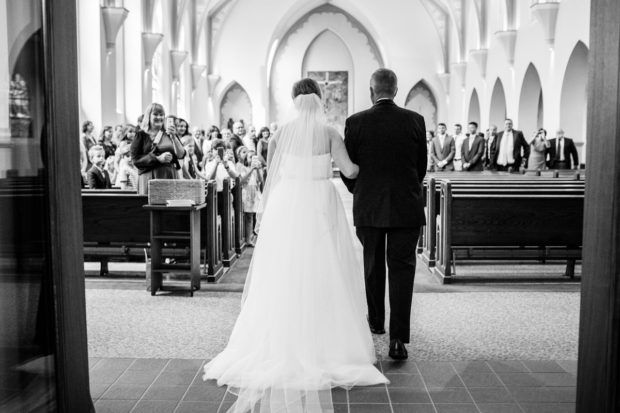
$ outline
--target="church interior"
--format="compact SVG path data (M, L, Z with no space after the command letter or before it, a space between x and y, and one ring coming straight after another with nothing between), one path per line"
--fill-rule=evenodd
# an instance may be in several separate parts
M334 412L490 412L614 412L620 405L617 399L620 322L617 317L620 186L619 93L620 6L613 1L567 0L134 0L4 0L0 6L0 268L0 412L227 412L236 396L214 381L202 381L202 367L225 348L237 318L256 243L256 199L248 200L246 183L228 170L207 172L213 156L226 157L238 171L247 171L259 193L266 179L269 141L295 114L290 88L299 79L309 77L320 85L327 122L344 138L346 118L371 107L370 80L377 68L390 68L399 77L395 104L424 116L429 164L421 192L426 220L417 245L408 361L398 362L388 358L389 335L372 334L378 367L390 384L332 389ZM163 196L142 180L133 139L149 131L154 106L170 118L186 156L174 178L162 183ZM523 163L504 158L497 135L524 136ZM354 239L353 200L334 165L332 182L341 198ZM463 143L481 136L480 169L470 169ZM446 170L434 147L444 149L444 136L457 142ZM188 205L169 202L194 196L199 200ZM282 242L303 245L304 233ZM356 242L356 254L362 262L362 245Z

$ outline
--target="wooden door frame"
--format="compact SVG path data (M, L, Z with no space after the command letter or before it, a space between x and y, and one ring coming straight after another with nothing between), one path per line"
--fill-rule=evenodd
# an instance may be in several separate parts
M620 2L616 0L591 0L589 69L588 82L587 168L585 197L582 281L577 392L577 413L599 412L620 412L620 219Z
M42 0L43 41L46 96L46 124L45 137L41 143L46 162L49 196L49 213L54 310L56 329L56 393L58 412L85 412L94 411L90 394L89 382L84 273L83 268L82 217L79 146L78 83L77 30L76 0Z

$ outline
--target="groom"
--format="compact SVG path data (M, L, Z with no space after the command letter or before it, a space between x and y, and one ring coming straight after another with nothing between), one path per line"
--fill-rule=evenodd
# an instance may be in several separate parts
M399 360L408 358L404 343L410 342L410 318L416 262L416 246L421 226L425 224L422 194L422 183L427 165L426 132L424 118L418 113L398 107L393 100L397 90L397 78L394 72L388 69L379 69L372 74L370 82L370 94L373 106L348 118L345 125L345 144L351 160L360 166L359 176L354 180L342 178L349 191L354 195L353 209L354 223L359 238L363 246L365 282L370 329L373 334L384 334L386 267L386 241L389 285L390 318L389 322L390 342L389 357Z

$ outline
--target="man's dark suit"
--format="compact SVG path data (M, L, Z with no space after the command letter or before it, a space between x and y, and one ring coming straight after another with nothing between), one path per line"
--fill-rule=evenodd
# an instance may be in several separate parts
M410 317L416 258L416 248L420 227L425 224L422 194L422 184L427 164L427 150L424 118L419 114L399 107L391 100L379 100L372 108L348 117L345 127L345 145L352 161L360 166L360 173L356 180L342 179L354 196L353 209L354 224L364 248L364 267L369 317L369 323L376 329L383 329L385 316L386 244L387 238L387 264L389 268L389 296L391 312L389 329L391 339L400 339L404 344L409 342Z
M560 165L560 155L557 151L557 139L555 138L549 140L550 147L546 150L549 155L548 167L551 169L572 169L579 166L579 161L577 149L572 139L564 137L564 152L564 161L567 165Z
M498 133L491 146L492 158L492 168L496 168L499 170L508 170L511 166L516 173L520 168L525 166L530 153L530 146L526 141L521 131L512 129L513 139L513 156L514 162L506 165L507 166L498 165L498 159L502 141L505 131L502 131ZM523 148L523 156L521 153Z
M473 140L470 149L469 142L470 140L468 136L463 142L461 150L462 150L462 155L461 157L463 164L468 163L470 164L467 169L463 168L464 171L483 171L483 165L482 158L484 153L485 147L485 143L483 138L477 135Z
M111 188L111 184L109 174L107 170L103 170L103 172L93 165L89 171L88 169L87 175L88 185L90 189L107 189Z

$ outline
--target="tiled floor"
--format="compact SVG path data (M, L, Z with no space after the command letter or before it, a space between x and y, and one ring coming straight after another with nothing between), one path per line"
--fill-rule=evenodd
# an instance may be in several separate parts
M339 389L332 391L335 412L401 413L418 412L441 413L445 412L468 413L568 413L574 411L576 376L576 361L481 361L459 362L394 362L390 360L381 360L378 365L391 381L389 385L355 388L350 391ZM91 363L91 391L97 413L149 412L156 413L225 412L235 398L212 381L202 382L202 366L206 360L163 359L92 358Z

